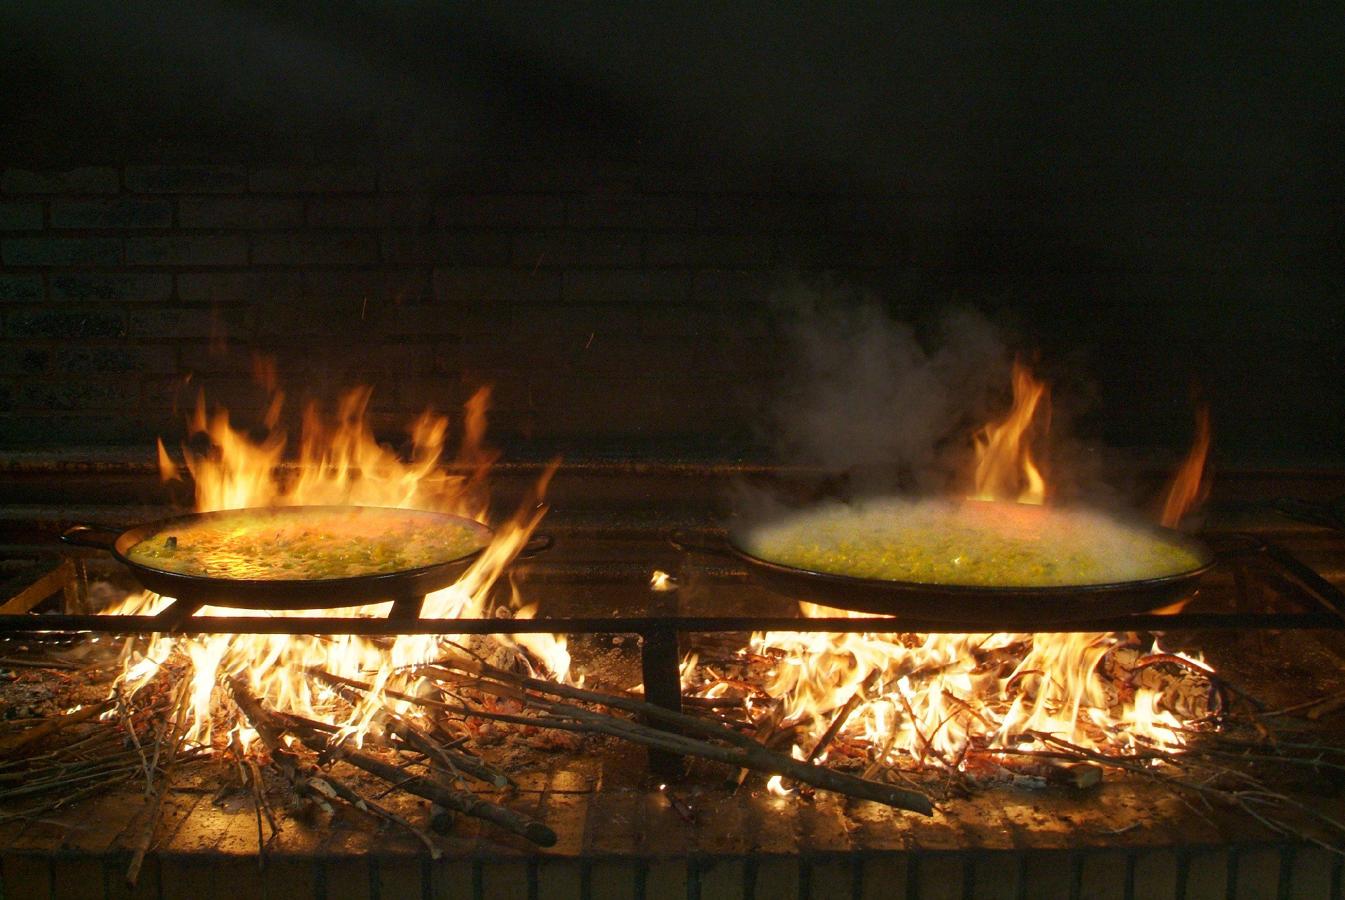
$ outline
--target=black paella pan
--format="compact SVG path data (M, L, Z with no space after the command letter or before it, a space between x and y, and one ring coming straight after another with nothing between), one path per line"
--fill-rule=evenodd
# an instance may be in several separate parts
M731 559L743 566L754 583L788 598L856 612L948 622L994 622L1009 627L1029 628L1160 610L1190 596L1215 561L1213 552L1201 542L1168 528L1149 527L1155 539L1185 548L1197 562L1188 570L1158 577L1093 584L1048 586L974 585L905 581L851 576L800 568L761 557L748 550L749 526L730 528L724 538L710 545L692 543L675 536L672 541L679 549L701 551Z
M108 551L131 571L145 589L197 606L205 604L254 609L321 609L419 597L455 584L491 542L494 532L488 526L465 517L431 511L349 506L297 506L187 514L120 529L76 524L61 535L66 544ZM132 549L150 539L165 539L176 529L185 529L247 514L300 521L304 516L359 513L366 510L393 517L407 528L454 529L468 534L473 549L410 568L331 578L231 577L227 574L189 574L132 558ZM518 556L530 556L550 547L550 536L535 535Z

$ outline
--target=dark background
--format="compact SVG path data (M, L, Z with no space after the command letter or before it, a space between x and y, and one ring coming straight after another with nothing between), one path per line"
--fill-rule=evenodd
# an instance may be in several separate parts
M897 317L923 323L953 303L978 308L1003 327L1011 346L1038 354L1086 439L1173 455L1189 441L1192 384L1212 402L1218 456L1229 464L1337 464L1345 460L1342 122L1342 15L1331 3L1290 11L1220 5L1135 9L1132 4L908 10L657 4L248 3L130 4L38 2L0 8L0 122L0 417L4 447L149 443L157 433L181 433L176 408L200 386L244 413L262 406L247 377L254 352L274 354L291 396L330 400L342 385L372 382L379 425L390 432L427 404L449 410L478 383L495 383L498 433L521 446L576 452L763 454L762 409L791 360L773 297L815 286L867 288Z

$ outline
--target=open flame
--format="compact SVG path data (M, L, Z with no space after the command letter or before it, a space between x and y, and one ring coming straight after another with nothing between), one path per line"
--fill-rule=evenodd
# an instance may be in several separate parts
M766 690L781 721L795 728L794 756L823 759L842 746L862 746L874 765L891 766L902 762L966 769L978 755L995 759L996 752L1043 750L1042 734L1082 747L1124 754L1155 743L1170 749L1184 745L1184 724L1208 711L1187 682L1153 677L1140 661L1161 650L1137 646L1133 635L1028 633L959 634L767 632L752 635L751 652L771 661ZM1032 437L1049 427L1049 391L1022 363L1015 363L1012 376L1013 404L1007 416L974 434L976 454L971 500L1043 505L1048 486L1032 453ZM1194 447L1178 472L1165 504L1163 524L1173 524L1200 495L1203 466L1209 443L1208 419L1202 413ZM861 615L803 603L803 614L812 617ZM712 697L723 692L722 683L711 677L699 687ZM777 794L786 790L779 778L767 786ZM1185 657L1198 671L1205 663Z
M1176 527L1187 512L1208 495L1208 483L1204 477L1206 461L1211 441L1211 428L1208 408L1202 406L1197 409L1195 437L1192 446L1175 473L1167 491L1160 517L1161 525L1171 528Z
M183 450L194 485L197 511L273 506L342 504L421 509L453 513L486 522L489 504L487 477L497 454L484 443L490 389L479 390L465 405L461 447L452 466L440 463L450 428L447 418L427 412L410 426L411 454L406 461L374 438L366 416L371 391L359 387L340 398L335 423L327 423L313 406L306 410L297 460L286 461L286 437L275 429L282 399L272 380L267 436L256 440L231 425L227 410L208 414L202 396L191 420L193 435L208 438L208 451ZM233 676L246 676L254 693L276 709L322 719L359 736L369 727L381 704L403 714L408 705L382 693L386 689L414 693L412 667L435 660L451 635L406 635L386 640L347 636L215 635L194 637L156 636L142 653L129 643L118 689L132 694L144 686L173 655L190 661L191 681L189 739L208 746L214 737L217 690ZM554 467L550 467L514 515L496 528L493 540L456 584L427 596L422 607L425 618L475 617L485 613L492 588L528 540L547 510L541 500ZM549 674L562 679L569 673L569 656L563 636L519 635L513 643L526 648ZM313 668L374 683L367 702L352 707L332 703L335 694L308 675ZM133 596L113 612L154 614L172 599L145 593ZM182 477L161 441L158 450L162 477L168 480ZM349 615L385 616L390 604L379 603L344 611ZM237 722L231 727L246 745L253 734ZM275 615L318 616L327 610L296 610ZM205 607L197 615L228 614L232 611Z
M1040 418L1043 430L1049 426L1050 406L1046 384L1035 379L1026 365L1016 360L1012 372L1013 400L1010 412L1002 421L985 425L975 436L976 460L973 498L980 500L1004 500L1015 499L1019 502L1039 505L1044 502L1046 491L1045 481L1031 454L1028 439L1029 428Z

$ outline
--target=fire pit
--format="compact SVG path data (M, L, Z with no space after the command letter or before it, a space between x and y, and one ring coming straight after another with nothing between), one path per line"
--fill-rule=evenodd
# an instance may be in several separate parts
M161 599L134 594L103 614L27 611L58 590L77 601L89 588L69 564L7 605L0 623L22 683L49 694L47 710L5 737L6 770L24 779L4 795L13 817L1 855L6 881L61 896L81 877L163 891L185 889L240 863L278 890L327 895L352 878L372 892L435 891L470 882L480 894L624 891L865 894L904 884L909 893L1188 893L1217 873L1226 885L1282 884L1308 896L1340 869L1323 847L1337 840L1335 801L1321 796L1341 763L1331 711L1341 706L1332 646L1342 621L1334 535L1254 518L1206 527L1216 559L1195 600L1179 610L1073 620L1064 632L1006 633L994 613L969 621L865 616L797 604L750 582L748 570L666 544L667 522L559 519L557 554L519 567L513 595L540 599L540 609L487 616L486 593L541 519L534 499L524 499L509 553L497 554L471 590L430 597L418 615L382 619L375 609L266 616L211 606L164 620ZM634 478L633 495L672 494L706 476L780 478L780 472L674 467L638 475L617 466L579 472L576 479ZM74 634L140 635L120 662ZM1272 674L1294 659L1322 663L1297 666L1292 684ZM45 668L85 674L53 686Z

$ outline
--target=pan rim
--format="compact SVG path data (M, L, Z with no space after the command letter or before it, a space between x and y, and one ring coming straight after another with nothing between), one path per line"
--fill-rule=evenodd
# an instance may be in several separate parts
M474 519L456 514L412 508L370 506L351 504L298 504L290 506L247 507L183 514L136 525L122 532L114 543L113 554L125 565L197 591L208 588L256 590L317 591L378 585L386 581L401 583L445 569L468 564L484 553L495 533L492 528ZM374 510L421 514L466 524L483 539L482 544L467 554L422 566L391 571L315 579L296 578L272 579L236 579L212 575L197 575L158 568L129 558L128 551L175 522L194 521L230 514L319 509L334 510Z
M873 578L797 567L759 556L744 548L743 528L730 529L727 533L727 543L730 550L745 562L777 574L853 588L896 593L909 592L925 592L968 597L1039 597L1043 599L1066 599L1086 595L1158 590L1195 579L1209 571L1216 561L1212 550L1201 541L1173 529L1150 525L1144 529L1169 542L1178 544L1195 553L1201 562L1191 569L1143 579L1063 585L983 585Z

